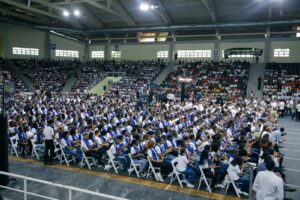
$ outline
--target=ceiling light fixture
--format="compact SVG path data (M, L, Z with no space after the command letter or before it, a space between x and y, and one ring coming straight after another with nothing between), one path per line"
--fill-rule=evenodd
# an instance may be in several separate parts
M74 15L78 17L78 15L79 17L81 13L80 12L78 9L75 9L73 12Z
M148 11L150 7L148 3L141 3L140 6L140 10L144 11Z
M66 10L64 10L63 13L64 16L67 17L71 14Z

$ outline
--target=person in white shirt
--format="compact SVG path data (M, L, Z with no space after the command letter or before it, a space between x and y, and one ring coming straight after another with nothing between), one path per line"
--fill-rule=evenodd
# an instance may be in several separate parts
M61 140L61 146L65 154L71 155L77 158L79 160L77 160L78 162L82 161L82 154L80 150L81 149L77 149L74 147L69 139L70 133L68 132L64 132L63 136Z
M44 160L44 165L48 165L47 164L53 165L54 150L55 148L54 142L53 140L55 135L54 134L54 128L53 130L54 125L54 121L52 120L48 120L48 124L44 129L43 133L45 138L45 143ZM49 150L50 152L50 158L49 155Z
M256 177L253 186L253 190L256 191L256 199L259 200L275 200L273 199L279 200L283 200L284 198L284 184L283 179L274 172L273 171L275 168L275 164L273 160L271 159L265 159L265 165L267 170L259 172Z
M243 190L238 192L247 196L249 194L245 192L248 191L250 182L250 177L246 175L243 175L243 171L245 167L245 164L243 164L243 159L240 157L235 157L231 162L228 168L228 172L230 176L236 184L238 188L240 185L240 189Z
M280 116L283 118L285 110L285 102L282 100L279 104L279 108Z
M194 185L192 183L196 175L196 173L191 166L187 165L190 163L186 154L186 148L184 147L180 149L180 152L177 158L176 159L177 163L176 167L178 171L184 174L186 178L186 187L193 188L194 188Z
M148 164L148 162L146 158L145 160L145 155L141 153L142 148L138 140L134 139L131 144L130 153L134 163L136 164L140 164L140 171L142 174L142 176L144 176L146 175L145 172L147 168Z

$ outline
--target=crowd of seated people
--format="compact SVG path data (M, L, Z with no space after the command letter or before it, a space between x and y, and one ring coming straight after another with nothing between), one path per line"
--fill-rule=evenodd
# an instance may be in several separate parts
M13 91L16 92L29 92L28 87L18 74L13 71L9 66L6 60L4 59L0 59L0 70L1 74L5 73L7 77L5 78L9 79L9 82L11 82L13 86Z
M125 96L119 95L110 97L85 94L53 94L50 99L45 93L26 96L17 95L8 109L8 118L10 139L17 142L24 157L31 152L32 147L31 139L42 148L46 148L44 164L53 164L53 152L48 155L47 141L52 140L52 133L56 142L62 144L65 153L75 156L79 163L83 152L96 159L99 167L105 165L105 153L110 152L114 160L120 162L123 170L130 172L129 168L132 157L134 163L140 164L141 175L145 176L150 163L161 170L157 175L158 181L165 181L173 170L171 161L176 159L176 169L185 175L185 182L187 187L194 188L194 184L199 178L202 168L206 176L212 179L211 188L224 188L227 182L227 170L239 188L238 193L247 195L250 182L248 162L263 164L262 159L272 158L276 163L276 170L284 177L281 167L283 156L279 151L278 143L285 130L276 126L277 112L267 100L260 103L225 101L221 104L216 103L214 95L207 94L198 101L175 102L177 101L163 102L158 101L152 104L140 107L133 96ZM42 145L46 139L46 147Z
M17 65L22 71L25 76L31 81L33 82L35 89L42 90L50 90L56 92L60 92L65 85L68 78L73 74L75 69L80 65L80 61L76 60L56 60L40 59L42 60L36 59L30 59L26 60L17 60L15 61Z
M120 67L118 71L124 73L123 78L117 83L113 84L108 92L109 93L116 93L116 92L120 95L124 95L128 96L133 95L135 96L138 90L143 92L144 93L148 91L149 92L150 91L150 87L153 83L153 81L162 70L166 67L166 63L162 61L124 61L120 63Z
M110 90L110 93L118 89L120 93L124 94L127 89L131 91L135 90L140 87L143 87L144 84L147 84L154 79L165 66L165 64L161 61L147 61L149 60L141 61L131 61L127 60L119 61L105 61L93 60L88 62L83 66L81 75L76 81L72 87L72 91L78 91L82 92L87 90L93 83L97 83L107 76L109 73L113 74L117 73L117 75L123 77L121 81Z
M81 73L79 77L75 77L77 78L71 89L74 92L83 92L91 88L88 87L91 87L93 83L97 83L103 79L106 75L106 68L105 66L110 62L106 61L92 60L84 64L81 70Z
M181 84L179 80L180 77L192 79L192 82L186 84L186 88L187 94L190 94L193 98L197 98L197 99L206 94L215 94L215 96L220 96L225 97L232 100L238 97L243 97L246 95L246 91L248 75L250 63L237 61L231 62L221 62L217 63L205 61L195 61L191 62L183 61L179 61L177 69L172 72L169 76L167 80L168 88L172 88L172 90L168 92L175 94L179 94L181 90Z
M300 96L300 63L280 63L282 64L276 63L268 63L266 67L264 82L263 94L266 96L271 96L269 97L275 96L281 99L281 98L285 100L292 97Z
M300 118L300 63L281 63L283 64L275 63L268 63L266 67L264 82L263 91L263 95L265 99L269 98L270 99L275 99L276 101L273 106L277 106L280 111L281 117L286 116L291 116L292 119L299 120Z

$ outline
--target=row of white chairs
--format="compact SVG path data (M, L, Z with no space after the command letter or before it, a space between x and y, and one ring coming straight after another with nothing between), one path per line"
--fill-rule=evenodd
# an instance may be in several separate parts
M54 159L58 159L61 164L66 163L67 166L70 166L70 163L76 161L75 157L71 155L64 152L62 147L60 143L55 140L55 155ZM171 179L169 184L172 184L176 179L180 186L183 187L183 183L185 183L185 178L184 174L178 171L176 167L177 161L176 158L171 161L173 170L170 175ZM113 155L109 149L107 152L108 162L105 168L108 172L112 167L116 174L118 174L122 164L115 160ZM147 179L153 175L156 181L163 181L160 174L160 168L154 167L148 156L147 158L149 165L146 177ZM92 166L97 166L97 163L94 157L88 157L81 148L82 155L82 159L79 164L81 168L86 165L90 171L92 168ZM201 166L199 166L200 171L201 175L199 180L198 191L204 181L206 186L206 190L210 193L212 192L211 185L211 180L206 177L204 172ZM129 174L130 176L133 171L139 179L141 177L140 164L136 164L132 158L131 154L129 152L130 163ZM15 137L11 137L10 140L11 145L10 155L16 155L16 157L19 157L20 149L18 145ZM35 158L39 160L43 153L42 149L37 148L33 140L31 140L32 146L32 151L31 158ZM235 183L228 172L228 179L226 187L225 192L226 195L231 183L237 196L240 197L239 190Z

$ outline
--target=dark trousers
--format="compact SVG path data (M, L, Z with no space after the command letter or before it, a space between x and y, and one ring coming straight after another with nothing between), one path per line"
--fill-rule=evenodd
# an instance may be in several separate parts
M55 147L54 142L53 140L45 140L45 144L44 159L44 164L52 163L53 161ZM49 149L50 151L50 158L49 155Z
M98 163L98 165L103 165L102 158L102 154L100 154L96 151L92 150L88 150L90 151L85 152L85 155L88 157L92 157L96 159Z

